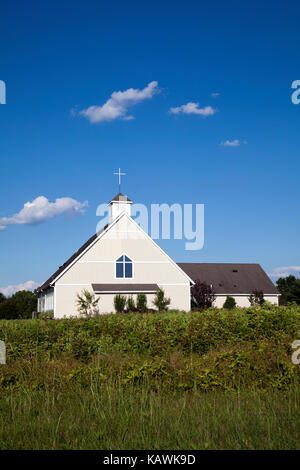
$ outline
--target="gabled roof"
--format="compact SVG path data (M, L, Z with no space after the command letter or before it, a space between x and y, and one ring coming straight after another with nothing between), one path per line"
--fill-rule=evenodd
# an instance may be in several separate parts
M102 234L107 231L117 222L123 217L129 218L134 225L145 234L145 235L170 261L173 266L178 270L193 284L193 281L184 270L181 269L179 265L170 258L159 245L155 243L149 235L125 212L123 212L109 224L105 226L102 230L95 234L76 251L63 265L58 268L55 272L47 281L37 288L37 292L41 292L46 290L50 288L68 267L86 250L99 238L101 238Z
M109 226L107 224L100 232L96 233L85 242L70 258L53 273L53 275L48 278L41 286L37 288L37 292L39 292L47 290L50 286L53 281L73 262L92 242Z
M130 199L126 196L121 193L118 193L110 202L110 203L113 202L125 202L132 203L132 200Z
M265 294L279 294L278 290L259 264L212 263L177 263L194 281L199 280L213 286L213 289L216 294L249 294L256 290L260 290Z

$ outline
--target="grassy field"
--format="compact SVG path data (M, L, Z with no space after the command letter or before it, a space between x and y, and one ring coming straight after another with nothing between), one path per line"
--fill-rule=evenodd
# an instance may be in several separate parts
M0 365L0 449L295 449L300 447L300 370L291 360L293 340L299 339L300 307L259 308L224 310L210 309L204 312L185 313L137 314L109 315L87 320L13 320L0 322L0 339L5 341L7 348L7 365Z

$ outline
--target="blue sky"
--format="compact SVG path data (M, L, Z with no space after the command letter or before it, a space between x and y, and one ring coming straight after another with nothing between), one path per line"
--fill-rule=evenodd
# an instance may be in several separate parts
M205 203L205 245L201 251L185 251L184 240L162 240L159 244L177 261L204 262L258 262L269 273L278 268L296 268L300 266L299 235L300 106L291 102L291 83L300 78L300 7L298 2L201 2L197 1L173 2L88 1L82 2L8 2L1 6L0 31L0 80L5 81L7 89L6 104L0 106L0 222L19 212L25 204L43 196L53 203L57 198L73 198L79 205L88 200L88 207L77 206L77 214L62 213L39 224L10 224L0 231L0 289L32 281L41 283L96 230L96 205L110 200L118 191L114 170L121 166L127 173L121 188L136 203ZM103 106L115 91L143 90L154 80L160 91L124 110L135 119L124 120L124 115L94 123L79 112L93 106ZM169 109L196 102L200 111L210 106L215 112L209 115L179 113L171 114ZM241 145L225 146L220 143L238 141Z

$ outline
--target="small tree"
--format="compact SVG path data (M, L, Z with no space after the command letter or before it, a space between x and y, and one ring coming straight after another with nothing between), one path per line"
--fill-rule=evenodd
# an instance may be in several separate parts
M144 312L147 311L147 298L146 294L142 293L139 293L137 296L137 308L140 312Z
M116 294L114 298L114 305L116 312L120 313L124 311L126 304L126 297L120 294Z
M160 311L167 310L169 305L171 301L170 298L165 298L165 294L163 288L162 290L161 288L157 290L155 294L155 298L153 302L154 306Z
M97 313L97 306L100 299L99 297L96 299L93 293L92 293L86 289L84 289L81 294L77 294L77 299L76 301L77 305L77 309L80 314L86 317L90 317L96 313Z
M204 282L202 282L198 279L197 279L191 289L192 300L194 300L199 308L204 308L211 307L215 299L215 294L211 284L210 286Z
M133 297L131 296L130 295L127 299L127 304L126 302L127 308L130 311L134 311L136 307L135 308L135 303Z
M251 306L261 306L264 302L264 296L263 292L258 290L254 290L248 298L249 301Z
M231 310L232 309L236 306L236 302L234 298L231 296L227 296L225 301L223 305L223 308L229 309Z

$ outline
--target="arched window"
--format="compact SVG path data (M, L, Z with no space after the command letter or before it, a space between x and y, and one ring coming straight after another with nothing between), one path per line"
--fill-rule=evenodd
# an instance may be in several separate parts
M127 257L126 255L122 255L121 257L116 260L116 278L132 278L133 276L133 266L132 260Z

